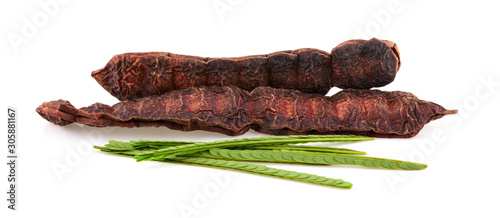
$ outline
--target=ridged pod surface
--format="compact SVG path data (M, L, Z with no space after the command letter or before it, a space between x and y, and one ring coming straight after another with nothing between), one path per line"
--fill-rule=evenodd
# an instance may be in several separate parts
M97 127L113 126L124 127L159 127L164 126L172 129L185 131L202 130L223 133L229 135L241 135L250 129L267 134L278 135L340 134L365 135L380 137L410 137L416 135L423 127L427 123L448 114L455 114L457 110L448 110L437 104L419 99L411 93L396 91L391 92L375 90L343 90L330 97L317 94L308 94L294 90L259 87L250 93L235 86L213 87L196 87L168 92L162 95L142 98L135 101L126 100L111 106L97 103L90 106L78 109L71 105L68 101L60 100L42 103L36 110L41 116L51 122L58 125L66 125L74 122Z
M92 72L92 77L106 90L120 100L133 99L154 95L159 95L169 91L201 86L222 86L233 85L247 91L251 91L260 86L267 86L278 88L293 89L308 93L316 93L324 95L334 86L345 88L365 89L384 86L393 81L401 64L398 48L394 42L375 39L367 40L351 40L341 44L328 53L320 50L307 48L289 51L282 51L264 55L259 55L231 58L206 58L176 54L164 52L127 53L114 56L104 68Z

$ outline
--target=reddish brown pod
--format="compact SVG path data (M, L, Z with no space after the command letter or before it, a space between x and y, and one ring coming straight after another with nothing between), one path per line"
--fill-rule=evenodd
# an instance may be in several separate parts
M111 106L97 103L90 106L78 109L73 106L67 101L62 100L46 102L39 106L36 110L42 117L55 124L63 126L74 122L97 127L113 126L120 127L167 127L172 129L185 131L202 130L221 133L229 135L240 135L252 129L258 132L275 135L314 134L345 134L366 135L380 137L411 137L416 135L423 127L427 123L448 114L455 114L457 110L447 110L441 106L431 102L420 100L411 93L397 91L389 92L374 90L344 90L330 97L317 94L310 94L288 89L276 89L269 87L259 87L250 92L241 89L235 86L211 87L202 86L168 92L160 95L146 97L135 100L126 100Z
M383 40L372 39L370 40L353 40L342 43L329 53L320 50L307 48L290 51L281 51L270 54L231 58L205 58L194 56L181 55L164 52L130 53L115 55L103 69L92 72L92 77L106 90L120 100L133 99L154 95L158 95L169 91L201 86L222 86L233 85L250 92L260 86L267 86L278 88L294 89L307 93L315 93L324 95L334 86L345 88L365 89L384 86L393 81L400 66L399 52L395 43Z

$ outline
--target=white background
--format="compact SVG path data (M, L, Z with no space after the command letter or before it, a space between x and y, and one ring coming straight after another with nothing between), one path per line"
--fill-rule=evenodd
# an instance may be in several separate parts
M0 173L1 217L102 217L110 215L118 217L264 217L274 216L309 217L383 216L388 217L497 216L500 192L498 166L500 118L498 114L500 89L498 6L487 1L449 2L396 0L392 1L345 1L341 4L330 1L253 1L239 0L171 1L60 1L46 9L43 5L51 0L32 1L1 1L0 6L0 54L2 74L0 120L7 121L7 105L18 108L18 199L16 212L7 209L7 186L6 143L2 143ZM205 132L180 132L162 128L124 129L83 127L75 124L63 127L53 125L35 114L35 108L45 101L65 99L77 107L87 106L95 102L113 104L118 102L90 77L90 72L104 66L113 55L128 52L166 51L175 53L211 57L242 56L309 47L329 51L338 44L349 39L373 37L395 41L401 52L402 66L394 82L380 89L410 91L422 99L438 103L449 109L460 109L459 114L431 122L415 137L408 139L385 139L339 146L365 151L372 156L418 161L430 165L427 169L411 173L395 171L332 166L324 167L277 165L270 166L344 179L354 184L352 189L346 190L208 168L147 162L137 163L131 159L110 155L91 149L91 145L102 145L109 140L159 139L204 141L261 136L253 131L238 137ZM215 183L213 173L225 179L225 184ZM6 142L7 127L3 123L0 133ZM194 214L184 214L181 208L187 209ZM64 171L54 169L65 165Z

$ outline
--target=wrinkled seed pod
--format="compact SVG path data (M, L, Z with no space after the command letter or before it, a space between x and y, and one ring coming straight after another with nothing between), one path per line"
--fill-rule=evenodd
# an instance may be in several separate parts
M320 50L307 48L290 51L282 51L264 55L259 55L231 58L205 58L194 56L181 55L164 52L129 53L114 56L105 67L91 73L92 77L106 90L120 100L133 99L154 95L158 95L169 91L201 86L221 86L234 85L249 92L260 86L269 86L275 88L295 89L307 93L315 93L324 95L334 86L341 88L367 89L384 86L393 81L400 66L399 52L395 43L374 38L370 40L353 40L342 43L329 53Z
M288 89L276 89L269 87L259 87L250 93L235 86L226 86L222 87L212 86L210 87L196 87L168 92L162 95L150 96L135 100L126 100L111 106L97 103L88 107L77 109L67 101L60 100L42 103L36 110L42 117L57 125L67 125L74 122L99 127L109 126L128 127L146 127L151 126L160 127L164 126L172 129L185 131L202 130L222 133L229 135L240 135L252 129L258 132L275 135L340 134L366 135L380 137L411 137L417 134L423 127L427 123L448 114L455 114L457 110L447 110L441 106L431 102L420 100L411 93L397 91L391 92L376 90L359 90L353 89L343 90L330 97L316 94L310 94Z
M333 86L344 89L352 88L357 89L368 89L374 87L379 87L387 85L393 81L401 65L398 48L396 44L391 41L372 39L368 41L360 40L353 40L342 43L332 50L332 60L331 60L333 72L332 77Z

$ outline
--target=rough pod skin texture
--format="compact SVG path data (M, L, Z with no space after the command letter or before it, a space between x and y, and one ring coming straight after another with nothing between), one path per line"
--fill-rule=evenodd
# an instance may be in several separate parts
M390 83L394 80L395 76L401 65L397 46L394 42L375 40L373 39L369 41L359 40L353 40L342 43L332 50L332 79L333 86L344 89L354 88L355 89L368 89L374 87L380 87Z
M234 85L249 92L260 86L267 86L278 88L293 89L308 93L315 93L324 95L334 86L345 88L365 89L384 86L393 81L400 66L399 52L395 43L374 38L370 40L353 40L345 42L334 48L330 54L316 49L301 49L290 51L281 51L270 54L231 58L206 58L174 54L165 52L127 53L114 56L105 67L91 73L92 77L106 90L120 100L133 99L154 95L158 95L169 91L201 86L219 86Z
M162 95L141 98L136 101L126 100L111 106L97 103L90 106L78 109L71 105L68 101L60 100L42 103L36 110L42 117L55 124L63 126L74 122L92 126L103 127L107 126L130 127L165 126L172 129L185 131L202 130L217 132L229 135L240 135L252 129L258 132L277 135L312 134L347 134L366 135L380 137L411 137L417 134L423 127L427 123L448 114L455 114L457 110L447 110L437 104L419 99L411 93L397 91L389 92L374 90L344 90L330 97L323 96L318 94L309 94L287 89L276 89L268 87L259 87L250 93L235 86L213 87L197 87L169 92Z

